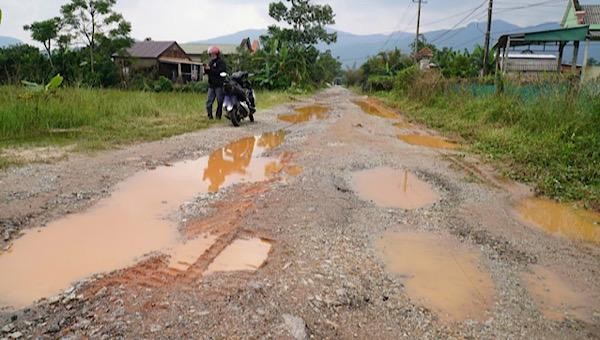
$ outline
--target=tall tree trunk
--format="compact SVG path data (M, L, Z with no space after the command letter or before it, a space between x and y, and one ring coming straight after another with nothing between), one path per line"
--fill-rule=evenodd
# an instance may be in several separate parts
M95 38L95 14L92 10L91 15L92 30L91 34L90 51L90 56L91 72L94 73L94 58Z
M50 64L52 69L54 69L53 60L52 61L51 45L51 41L50 39L46 42L48 43L43 45L45 46L47 52Z

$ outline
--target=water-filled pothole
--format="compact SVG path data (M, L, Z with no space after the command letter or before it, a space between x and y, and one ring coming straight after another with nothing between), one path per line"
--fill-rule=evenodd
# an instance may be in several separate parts
M16 240L10 250L0 255L0 304L20 307L31 303L40 298L54 295L66 288L73 282L97 273L110 271L131 266L144 255L157 251L174 255L173 267L185 266L189 258L196 255L189 253L190 248L201 252L202 248L210 246L211 241L199 239L188 242L188 246L183 245L175 222L166 219L185 202L204 192L213 192L236 183L264 181L286 171L283 157L262 157L263 152L282 143L285 135L282 131L242 139L215 151L209 156L193 161L186 161L148 171L141 171L117 185L110 197L103 199L86 211L65 217L49 224L44 228L29 229L21 238Z
M407 170L402 170L385 167L379 167L354 173L352 183L353 189L362 199L372 201L378 206L386 208L417 209L432 204L439 200L439 195L431 189L429 185L419 179Z
M299 123L306 122L312 120L321 120L326 119L330 110L329 106L319 105L318 104L297 108L295 109L296 113L294 114L287 114L279 115L277 119L290 123Z
M446 149L452 150L456 149L460 147L460 145L455 143L436 136L416 135L399 135L398 138L406 143L413 145L423 146L431 148Z
M558 203L547 199L540 199L530 198L522 201L517 209L523 220L540 228L550 233L560 235L570 239L595 243L600 245L600 214L582 209L577 209L571 205Z
M583 294L554 272L540 266L534 266L532 272L522 274L522 278L525 282L530 295L542 313L547 319L559 321L563 321L567 315L586 321L591 322L595 307L597 307L599 302L598 297L589 297Z
M360 107L365 113L375 116L388 119L398 119L399 115L391 109L387 108L376 101L372 99L368 99L364 100L357 100L353 102Z
M482 321L486 319L486 310L493 308L495 292L495 287L489 273L481 269L480 256L478 251L464 247L456 240L432 234L409 232L387 232L377 243L377 248L388 270L405 278L403 283L409 296L423 304L439 315L442 320L451 321L461 321L469 319Z
M265 240L258 238L252 238L250 239L238 239L226 247L214 260L209 266L204 274L208 274L217 272L232 271L253 271L258 269L264 263L268 256L271 247L271 243Z

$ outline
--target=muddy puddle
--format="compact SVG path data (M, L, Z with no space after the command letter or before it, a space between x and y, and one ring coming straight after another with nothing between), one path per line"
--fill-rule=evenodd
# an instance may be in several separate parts
M374 202L378 206L386 208L417 209L434 203L439 200L439 195L427 184L408 171L384 167L356 172L353 174L352 183L353 189L362 199Z
M407 123L409 122L402 121L398 121L393 124L394 127L401 129L406 129L411 127L411 124Z
M170 256L169 261L169 268L184 272L195 263L201 255L205 253L216 241L217 237L214 235L203 235L193 239L184 241L173 248L169 253Z
M444 149L453 150L458 149L460 145L444 139L444 138L436 136L416 135L399 135L398 138L404 142L413 145L423 146L431 148Z
M400 117L397 113L374 100L370 99L364 100L357 100L353 102L362 109L367 114L383 118L390 119L397 119Z
M289 114L279 115L278 118L279 120L290 123L298 123L307 122L313 120L321 120L326 119L330 110L329 106L319 105L312 105L308 106L302 107L295 109L296 113L294 114Z
M251 239L240 239L236 240L224 249L214 260L207 269L204 274L209 274L217 272L234 271L253 271L258 269L267 259L271 247L271 243L265 240L258 238L253 238Z
M407 292L412 299L432 310L443 320L448 322L470 320L484 321L489 317L487 312L494 307L495 288L489 273L483 269L478 251L464 247L456 240L432 234L409 232L387 232L376 244L379 253L389 271L401 276Z
M531 198L523 200L517 208L518 213L523 220L528 223L539 227L547 232L565 237L569 239L600 244L600 214L585 210L576 208L571 205L558 203L552 200Z
M525 273L521 275L525 283L531 297L545 318L557 321L563 321L567 316L589 322L591 322L594 311L600 301L598 297L589 297L583 294L570 283L552 271L540 266L534 266L531 272Z
M168 219L183 203L202 193L213 192L236 183L264 181L286 171L282 158L262 157L263 152L282 143L285 136L284 131L241 139L217 150L210 155L193 161L186 161L138 173L117 185L112 194L84 212L70 215L49 224L43 228L31 229L14 242L10 250L0 255L0 305L25 306L40 298L54 295L69 287L73 282L97 273L107 272L133 265L146 254L157 252L173 255L172 268L184 268L212 242L210 238L193 240L186 243L182 241L175 222Z

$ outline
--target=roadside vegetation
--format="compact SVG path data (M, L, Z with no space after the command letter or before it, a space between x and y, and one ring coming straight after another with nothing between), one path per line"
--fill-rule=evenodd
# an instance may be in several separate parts
M533 184L539 194L560 200L570 200L581 201L589 207L600 210L600 83L579 84L578 80L568 75L519 78L488 77L478 78L477 74L481 66L477 48L473 53L466 52L436 51L434 62L443 60L439 69L421 71L409 61L409 57L397 52L388 52L372 58L358 70L348 71L346 77L364 92L378 97L388 104L400 110L413 120L443 132L466 143L468 147L496 164L508 177Z

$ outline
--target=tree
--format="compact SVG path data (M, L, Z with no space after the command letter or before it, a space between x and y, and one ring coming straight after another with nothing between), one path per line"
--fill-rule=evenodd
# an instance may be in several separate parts
M279 23L284 22L288 24L292 28L284 28L273 26L269 26L269 34L273 37L281 41L286 41L293 45L315 45L320 42L328 44L335 43L337 39L337 33L328 33L325 26L335 24L333 9L328 5L318 5L312 4L310 0L286 0L287 3L291 3L291 8L281 1L269 4L269 15Z
M64 17L65 23L70 36L75 38L79 38L86 44L89 51L89 62L92 73L94 72L96 43L99 37L107 37L112 39L129 40L129 34L131 30L131 26L129 22L125 21L122 15L117 13L113 9L117 0L70 0L70 2L62 6L61 12Z
M55 18L33 23L29 25L24 26L23 29L31 32L32 39L39 42L43 44L46 51L48 55L51 66L53 66L52 59L52 54L51 50L52 46L52 41L57 39L60 30L61 22L60 18L56 17Z

